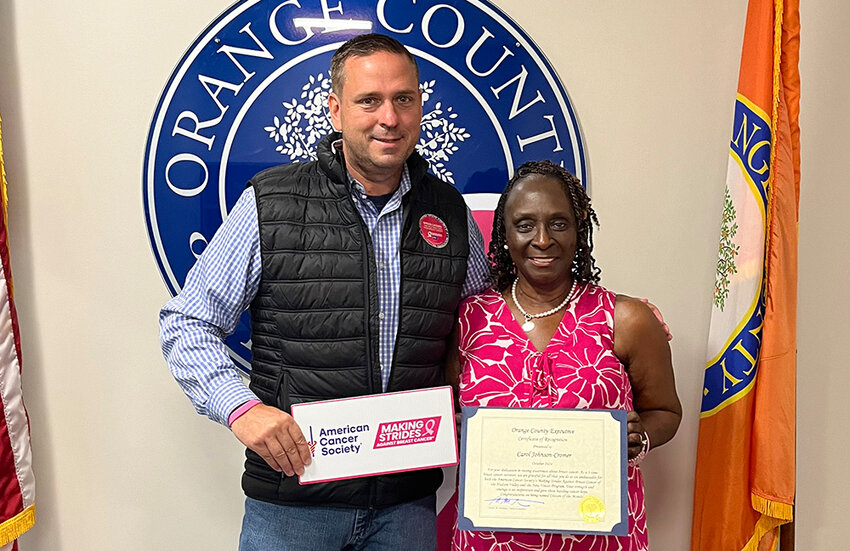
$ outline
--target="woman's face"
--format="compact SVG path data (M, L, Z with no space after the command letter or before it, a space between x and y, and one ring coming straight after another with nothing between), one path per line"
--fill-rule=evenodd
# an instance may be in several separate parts
M552 176L532 175L517 182L506 200L504 213L506 240L510 254L520 276L533 285L548 285L571 281L570 271L577 245L577 228L571 202L560 180Z

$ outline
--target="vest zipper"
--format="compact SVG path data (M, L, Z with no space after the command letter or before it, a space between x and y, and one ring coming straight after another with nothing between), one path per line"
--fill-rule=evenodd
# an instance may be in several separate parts
M367 368L367 381L369 394L376 394L373 379L374 365L372 347L371 314L371 301L370 288L371 284L370 269L370 249L371 237L365 222L355 208L355 213L360 221L361 231L364 238L364 245L362 249L364 277L364 295L365 317Z
M276 382L275 395L275 401L278 408L279 409L288 413L291 405L289 402L289 393L288 376L289 374L287 370L281 370L281 371Z
M369 394L376 394L373 379L374 366L372 348L371 313L371 299L370 288L371 284L370 269L370 250L371 236L365 222L355 206L355 213L360 222L360 226L364 241L364 245L362 249L364 277L365 318L367 366L367 381ZM369 493L368 506L369 509L374 509L376 501L376 482L374 477L368 478L368 489Z
M387 387L387 391L391 392L392 384L396 370L394 369L398 353L398 345L399 339L398 334L401 328L402 314L402 302L404 295L403 291L404 285L404 260L403 250L408 232L409 208L405 208L406 196L402 198L402 204L400 207L402 210L402 220L399 239L399 269L400 273L399 278L398 303L398 323L391 361L391 370L388 378Z

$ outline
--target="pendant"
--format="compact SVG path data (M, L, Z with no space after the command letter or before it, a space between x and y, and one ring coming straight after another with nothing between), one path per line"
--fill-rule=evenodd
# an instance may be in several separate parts
M522 324L521 327L525 332L529 332L533 330L535 326L534 322L529 319Z

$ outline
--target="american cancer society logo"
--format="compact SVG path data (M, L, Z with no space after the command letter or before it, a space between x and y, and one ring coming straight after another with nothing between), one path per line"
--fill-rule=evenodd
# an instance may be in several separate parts
M328 70L332 54L347 38L367 32L386 33L403 43L415 57L420 68L424 107L418 151L429 162L432 173L461 190L487 236L497 198L516 167L529 160L551 159L587 181L584 153L576 116L559 79L535 44L513 21L487 1L370 0L245 0L237 2L204 30L178 62L158 102L148 136L143 175L144 206L150 241L161 273L172 295L179 292L188 272L255 173L272 165L313 160L317 144L332 128L326 107L330 84ZM227 342L232 358L247 372L251 362L250 320L246 312ZM435 234L435 247L442 243L443 235Z
M315 436L319 439L314 438L314 427L310 424L309 429L310 439L307 443L314 458L317 453L322 456L337 455L358 454L364 441L361 437L364 433L368 433L370 429L369 425L348 425L340 427L317 427Z

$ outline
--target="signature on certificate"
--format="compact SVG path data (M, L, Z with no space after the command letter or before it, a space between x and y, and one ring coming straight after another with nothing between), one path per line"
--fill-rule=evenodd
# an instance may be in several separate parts
M516 508L527 508L536 504L544 504L545 502L536 500L502 497L497 497L486 500L486 502L490 503L491 507L499 505Z

